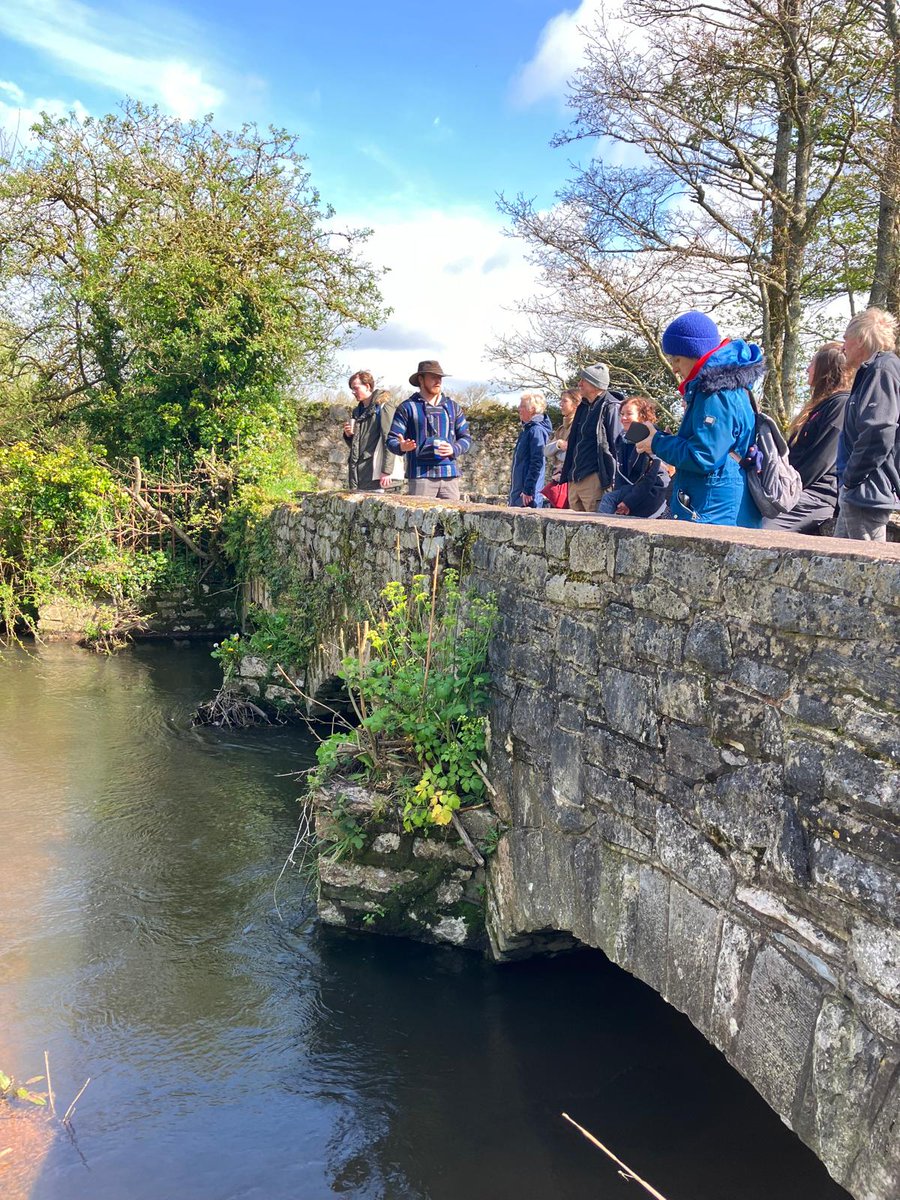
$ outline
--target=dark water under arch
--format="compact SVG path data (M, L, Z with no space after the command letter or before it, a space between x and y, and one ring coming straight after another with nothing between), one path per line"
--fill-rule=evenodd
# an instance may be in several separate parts
M323 932L300 882L287 877L279 889L280 920L271 899L274 879L293 838L297 784L282 775L309 764L312 746L297 729L226 734L189 728L188 713L215 686L215 668L205 649L147 645L108 660L62 646L0 656L0 1067L21 1075L37 1073L49 1048L57 1094L67 1103L88 1074L93 1078L75 1116L79 1151L60 1137L41 1166L30 1200L310 1200L337 1195L389 1200L581 1200L636 1196L639 1192L559 1118L563 1109L589 1127L671 1200L836 1200L845 1196L812 1155L678 1013L595 952L498 968L460 952Z

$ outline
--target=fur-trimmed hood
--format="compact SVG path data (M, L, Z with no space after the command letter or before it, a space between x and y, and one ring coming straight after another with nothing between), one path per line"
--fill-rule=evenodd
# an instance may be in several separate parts
M758 345L738 339L727 342L708 358L695 378L691 381L692 389L707 393L735 389L752 389L754 384L766 374L766 367L762 351Z

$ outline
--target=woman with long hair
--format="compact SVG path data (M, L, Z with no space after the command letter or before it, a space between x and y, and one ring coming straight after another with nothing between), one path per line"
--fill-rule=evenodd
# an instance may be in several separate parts
M834 516L838 494L836 463L839 439L854 372L847 364L841 342L829 342L815 352L808 367L809 399L793 420L788 430L789 460L800 474L803 484L803 491L792 511L764 520L763 528L811 534L817 534L822 524Z

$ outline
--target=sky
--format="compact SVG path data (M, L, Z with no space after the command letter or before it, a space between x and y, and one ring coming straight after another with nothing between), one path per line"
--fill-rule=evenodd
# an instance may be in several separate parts
M551 149L550 138L571 120L565 104L566 83L581 62L584 27L591 24L601 0L486 0L309 3L305 0L186 0L172 5L99 0L3 0L0 10L0 125L25 131L40 111L102 115L128 94L186 119L213 112L218 126L233 128L245 121L282 126L300 135L314 183L340 223L373 229L366 257L388 270L381 287L394 315L378 332L364 331L341 357L345 369L369 369L385 384L403 383L421 358L438 358L458 384L497 376L485 346L516 322L513 306L536 290L535 273L496 207L498 193L525 194L547 206L568 175L572 149Z

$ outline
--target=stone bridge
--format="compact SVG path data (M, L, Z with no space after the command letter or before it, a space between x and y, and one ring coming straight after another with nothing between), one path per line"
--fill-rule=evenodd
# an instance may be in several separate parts
M859 1200L894 1200L900 1193L900 629L900 551L896 547L621 519L318 494L274 516L279 553L316 573L330 562L349 566L358 596L374 598L382 583L429 567L438 551L444 564L463 563L468 584L497 594L502 618L491 651L494 692L489 760L495 808L508 827L490 864L487 922L497 957L535 951L546 937L564 934L600 950L687 1015ZM323 645L319 676L333 672L337 647Z

